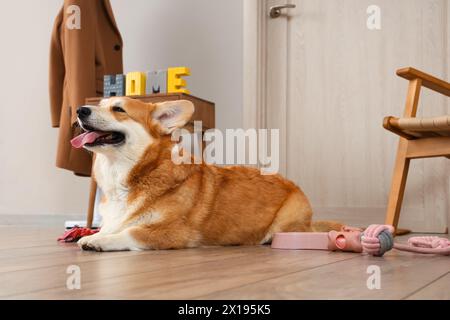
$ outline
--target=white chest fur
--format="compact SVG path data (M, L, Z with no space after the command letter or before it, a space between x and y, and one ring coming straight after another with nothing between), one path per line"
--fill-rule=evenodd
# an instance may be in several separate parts
M118 131L127 132L126 137L126 143L119 147L113 147L97 153L94 170L96 180L103 193L105 198L98 208L103 220L102 223L101 233L114 233L119 231L123 226L123 222L127 220L136 210L140 206L142 199L137 199L131 204L127 203L129 190L127 184L127 180L131 170L139 161L147 148L153 143L153 139L145 129L139 123L132 121L124 121L116 124Z
M96 158L94 170L97 182L104 195L104 199L99 206L99 211L102 217L102 233L114 233L118 231L124 222L132 212L127 204L128 193L129 191L126 182L126 180L134 164L133 162L122 159L114 159L114 161L107 157L99 153Z

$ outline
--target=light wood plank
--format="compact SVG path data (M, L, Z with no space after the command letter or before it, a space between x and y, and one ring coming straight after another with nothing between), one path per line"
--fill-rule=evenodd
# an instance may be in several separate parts
M62 246L54 241L55 228L27 228L7 227L0 230L8 236L10 248L3 248L0 260L0 297L8 299L32 299L150 299L231 298L235 299L252 298L274 299L279 298L293 299L298 298L314 299L335 298L388 298L443 297L450 289L444 277L449 271L448 257L425 256L406 253L391 252L382 258L365 257L358 254L321 251L306 251L274 250L267 246L235 247L214 247L180 250L102 253L80 251L75 244L66 244ZM364 287L367 276L365 270L369 264L378 264L382 270L382 290L371 291ZM66 268L73 263L81 268L82 290L66 290ZM33 237L36 242L46 245L29 248L29 237ZM397 241L405 241L406 237L399 237Z
M447 257L437 256L424 256L405 253L393 252L383 258L364 256L323 266L313 269L307 270L241 287L200 297L204 299L229 299L238 297L240 299L402 299L450 270L450 265ZM381 289L368 290L366 282L369 276L366 269L372 265L379 266L381 270ZM443 289L449 291L450 286L446 285Z
M423 86L448 96L450 96L450 83L441 79L439 79L431 75L411 67L408 67L397 70L397 75L409 80L420 79L422 80Z
M355 258L352 254L311 251L306 252L273 250L268 247L259 246L247 248L214 248L218 259L206 261L203 250L196 250L192 259L198 263L188 265L186 254L187 250L172 251L163 258L156 256L154 251L144 256L132 257L125 259L117 259L111 264L109 260L102 262L88 262L79 264L82 271L82 289L70 291L65 288L66 275L63 268L46 268L6 277L0 276L0 280L4 285L0 292L7 293L9 298L41 298L48 299L61 298L65 299L82 298L86 296L94 296L106 298L113 296L128 299L189 299L219 291L254 282L347 259ZM229 250L242 253L237 256L226 258L226 254ZM184 257L178 259L179 254Z
M437 279L428 285L411 295L406 298L409 300L450 300L450 273L447 274Z
M407 153L406 156L411 159L417 158L438 157L436 156L450 155L450 137L436 137L434 138L425 138L416 140L412 140L408 141Z

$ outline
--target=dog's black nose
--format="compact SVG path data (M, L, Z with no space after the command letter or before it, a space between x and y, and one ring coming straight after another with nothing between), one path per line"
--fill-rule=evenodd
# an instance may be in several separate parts
M91 112L90 108L86 107L79 107L77 110L77 114L80 119L84 119L88 117L91 113Z

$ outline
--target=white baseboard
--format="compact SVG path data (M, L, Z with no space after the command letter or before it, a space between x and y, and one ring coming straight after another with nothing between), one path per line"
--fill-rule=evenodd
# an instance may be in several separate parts
M385 217L385 208L381 207L374 207L370 208L366 207L316 207L312 209L314 210L313 220L335 220L351 226L360 227L365 227L371 224L383 224ZM14 215L0 214L0 225L15 225L56 226L64 228L65 222L69 220L80 220L84 221L87 218L83 215ZM422 230L414 230L412 231L422 232Z
M314 213L313 220L334 220L339 221L345 224L353 226L358 226L362 227L367 226L371 224L380 224L384 223L385 213L385 208L351 207L318 207L313 209Z
M66 220L84 220L87 218L82 215L47 215L43 214L29 215L16 215L0 214L0 226L10 225L31 226L40 226L61 227L63 230Z
M365 227L371 224L384 224L386 211L386 207L318 207L313 209L314 213L313 220L335 220L351 226L360 227ZM440 230L427 230L424 226L422 231L419 226L418 228L419 222L415 221L409 223L403 223L400 218L399 228L411 229L413 232L434 233L448 233L448 229L444 224ZM413 226L416 226L417 230L415 230ZM403 213L407 215L407 212Z

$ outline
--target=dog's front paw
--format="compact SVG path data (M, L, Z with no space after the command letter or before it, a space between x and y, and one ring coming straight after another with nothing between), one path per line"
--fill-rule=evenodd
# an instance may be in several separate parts
M98 240L99 237L95 235L89 235L91 236L87 236L83 237L77 242L78 246L84 250L95 251L101 252L103 250L99 241Z

